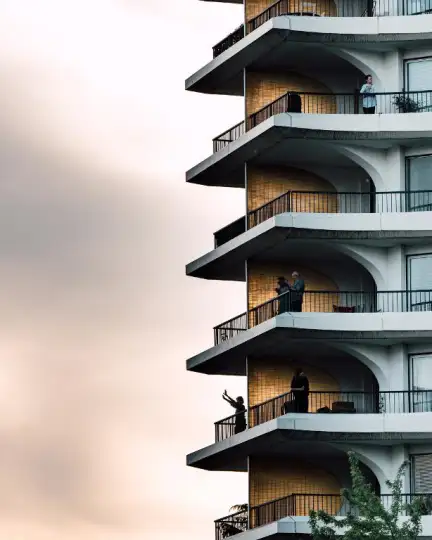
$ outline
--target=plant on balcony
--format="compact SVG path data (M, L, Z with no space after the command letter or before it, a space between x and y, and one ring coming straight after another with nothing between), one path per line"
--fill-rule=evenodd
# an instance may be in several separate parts
M248 519L248 504L238 504L240 505L235 505L230 508L230 511L237 513L232 517L232 521L220 523L220 527L221 533L222 538L227 538L245 531L247 527Z
M388 499L392 503L386 505L381 498L367 482L361 471L359 462L354 453L350 452L349 457L350 470L352 481L352 490L342 490L342 497L348 509L345 517L334 517L323 511L310 511L310 523L313 540L362 540L366 539L381 540L416 540L422 531L421 518L426 509L424 497L416 497L409 503L404 502L402 492L403 477L408 463L404 463L399 469L394 481L386 481L390 491ZM406 514L408 518L403 522L399 521L400 514Z
M420 108L419 104L408 96L403 95L398 95L394 96L393 103L398 109L400 113L419 112Z

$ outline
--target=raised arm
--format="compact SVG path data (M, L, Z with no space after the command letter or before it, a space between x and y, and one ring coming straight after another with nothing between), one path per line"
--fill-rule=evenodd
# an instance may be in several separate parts
M223 399L228 402L231 406L235 407L236 405L236 401L229 396L228 395L226 391L226 389L222 396Z

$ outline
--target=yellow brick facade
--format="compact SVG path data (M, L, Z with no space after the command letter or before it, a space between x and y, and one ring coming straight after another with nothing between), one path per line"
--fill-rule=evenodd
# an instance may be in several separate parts
M317 467L310 463L291 457L277 458L249 457L249 494L250 508L292 494L303 494L303 497L297 497L295 515L307 516L312 509L322 509L332 514L336 514L339 510L342 502L339 496L341 486L334 476L321 468ZM309 494L322 495L336 495L336 497L329 498L321 497L310 497ZM251 517L251 527L255 526L252 512Z
M248 362L248 392L249 408L290 391L291 380L297 367L302 367L306 374L309 380L311 392L315 391L330 392L336 393L340 391L339 383L325 370L325 366L319 368L314 366L308 365L307 361L292 360L288 358L284 359L277 358L265 358L261 359L250 359ZM311 394L309 412L315 412L317 408L317 403ZM329 395L328 402L324 403L320 397L319 407L326 406L331 407L331 402L335 400Z
M314 13L323 16L336 16L337 12L335 3L331 0L305 0L287 0L280 4L280 10L275 14L300 13ZM246 22L259 15L270 6L276 2L273 0L245 0L245 6Z
M322 83L316 80L294 72L272 73L247 72L246 77L246 113L247 117L256 112L290 91L295 92L308 92L322 94L331 94L332 92ZM302 112L307 113L319 112L322 114L336 113L336 98L330 95L326 96L302 96ZM282 110L274 112L286 112Z
M290 191L321 192L321 196L310 193L301 194L295 193L290 196L291 208L287 211L300 212L324 212L331 213L338 212L338 202L335 188L326 180L310 172L292 167L257 166L247 165L247 207L248 213L264 205L270 201ZM263 212L249 217L249 227L253 227L265 219L272 217L272 210L270 207L267 213Z
M249 310L277 296L275 289L277 286L277 277L283 276L292 282L291 274L297 270L305 281L305 291L337 291L338 289L336 285L332 279L315 270L290 263L286 264L256 263L252 261L248 261L247 269L248 279L248 310ZM326 295L319 300L317 296L312 301L306 294L303 304L303 311L324 311L333 312L333 304L337 304L337 295Z

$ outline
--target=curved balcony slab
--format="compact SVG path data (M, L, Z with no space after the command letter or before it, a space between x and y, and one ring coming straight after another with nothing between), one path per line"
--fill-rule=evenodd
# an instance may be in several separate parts
M432 418L432 412L422 412L420 413L390 414L289 414L270 421L189 454L186 459L188 465L209 470L241 470L248 456L261 455L271 456L284 455L301 456L312 455L325 455L329 458L338 456L343 451L355 444L368 445L391 446L403 444L432 443L432 433L429 429Z
M359 343L377 346L389 346L399 344L432 342L431 312L387 313L284 313L264 322L210 348L187 360L187 370L208 374L246 375L245 359L248 355L263 356L284 356L288 352L301 351L303 346L313 344L320 348L323 344L341 343Z
M194 167L185 174L187 182L205 185L233 187L244 187L244 163L265 154L270 157L273 163L292 165L302 159L321 164L334 163L335 145L359 145L364 147L388 149L394 146L404 145L409 146L424 145L427 140L432 138L432 112L417 113L363 115L347 114L318 114L284 113L276 115L264 121Z
M236 534L236 540L304 540L306 535L310 535L311 531L309 523L309 518L305 516L290 516L274 522ZM432 516L421 516L422 531L419 537L425 540L432 540ZM399 519L401 524L409 519L402 515Z
M384 51L396 50L411 45L418 47L429 45L432 38L430 15L418 15L407 17L358 17L354 18L281 16L273 18L249 34L188 78L185 84L187 90L205 93L231 95L243 95L243 69L250 65L258 62L277 46L284 57L295 57L299 47L304 48L305 44L310 44L311 62L316 49L320 49L319 62L325 61L328 67L338 68L342 60L332 53L330 47L359 48L363 50ZM347 22L349 26L350 34L347 34ZM328 45L328 51L322 50Z
M281 250L286 249L284 243L286 239L299 240L303 243L318 240L329 246L336 241L387 248L400 244L411 245L424 242L432 238L432 212L405 212L401 213L348 214L290 213L281 214L267 220L243 233L187 265L186 270L187 275L208 279L239 281L245 281L245 261L269 249L276 250L279 244Z

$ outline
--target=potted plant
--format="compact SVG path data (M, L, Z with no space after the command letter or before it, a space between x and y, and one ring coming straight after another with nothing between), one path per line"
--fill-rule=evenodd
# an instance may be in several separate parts
M419 112L420 108L419 104L408 96L404 94L399 94L394 97L393 104L397 107L400 113Z
M248 517L248 504L239 504L241 505L236 505L230 508L230 512L231 511L237 512L232 516L232 520L230 521L221 522L219 525L222 538L227 538L245 531L247 529Z

